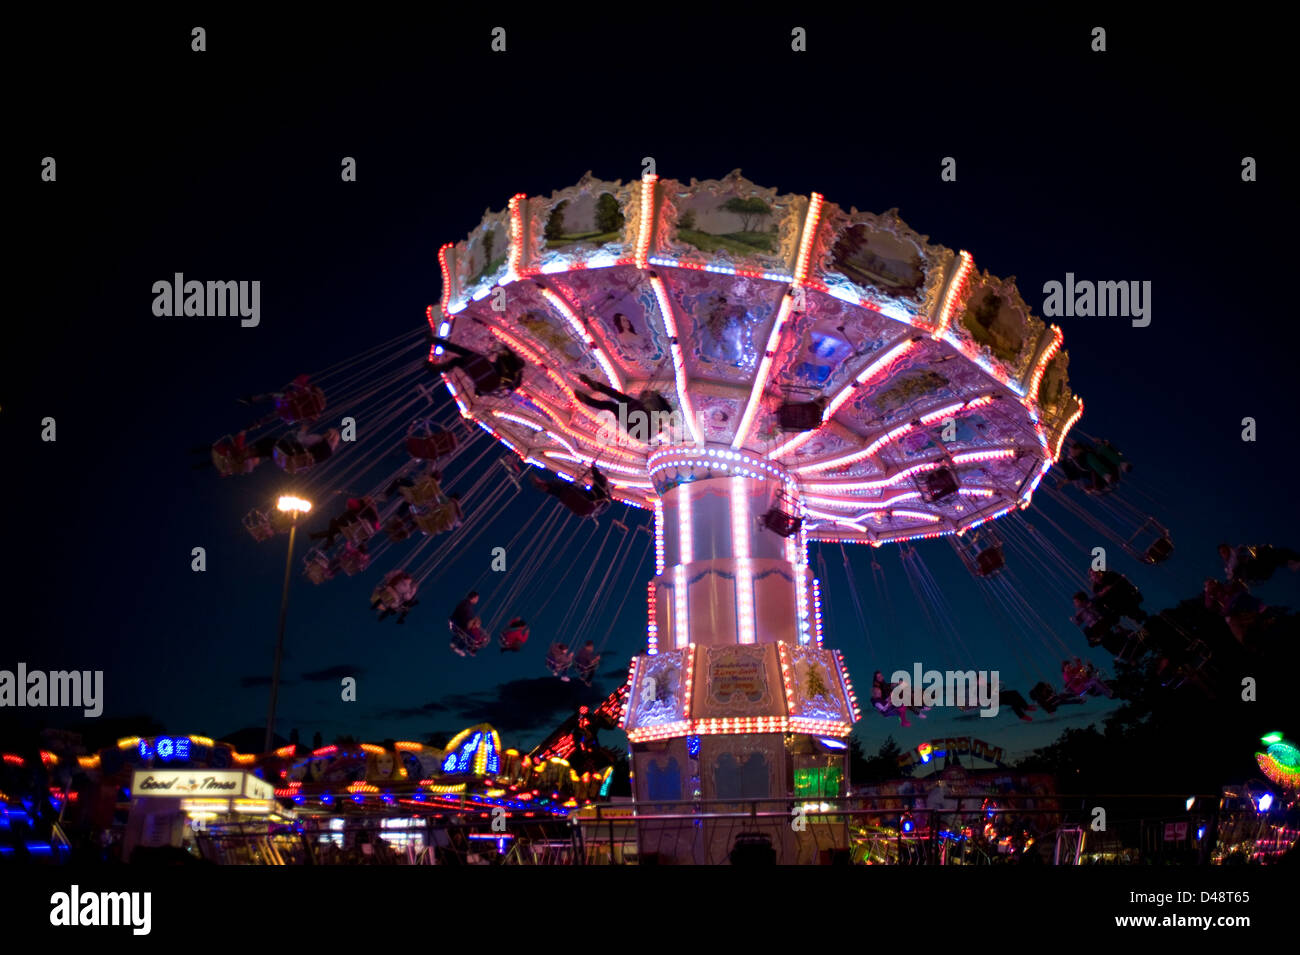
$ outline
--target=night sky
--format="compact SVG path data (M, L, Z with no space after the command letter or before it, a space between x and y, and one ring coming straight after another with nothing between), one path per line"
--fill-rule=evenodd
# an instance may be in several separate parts
M1283 57L1267 27L1215 23L1213 35L1116 19L996 22L971 15L738 17L708 23L659 13L618 24L563 6L550 16L461 22L435 19L276 25L260 20L40 21L14 40L42 70L17 94L7 180L19 200L11 232L18 299L7 315L0 394L7 543L3 668L105 670L105 717L147 713L174 732L219 735L264 724L286 539L254 543L239 519L285 483L271 464L240 480L192 469L189 449L247 425L257 414L235 402L419 329L441 289L436 253L518 192L549 195L583 175L632 180L650 155L665 178L719 178L738 166L755 183L877 212L892 208L932 242L972 251L978 267L1016 281L1038 315L1047 280L1147 280L1153 284L1150 327L1119 318L1061 318L1073 389L1087 404L1082 430L1114 441L1135 465L1128 497L1170 527L1178 550L1165 568L1143 569L1039 496L1026 516L1035 526L1039 503L1080 544L1106 544L1155 610L1199 591L1202 578L1219 574L1218 541L1297 544L1294 356L1297 340L1285 232L1296 213L1276 96ZM601 681L587 694L547 677L541 659L606 528L580 530L533 589L556 595L544 609L514 607L534 624L528 653L463 660L447 651L445 614L545 498L527 487L429 588L404 627L375 623L366 599L384 567L314 589L295 569L278 731L412 740L489 719L513 746L530 746L578 703L615 688L644 640L644 592L654 562L629 560L592 638L609 636ZM875 552L888 584L881 600L865 549L850 554L868 630L860 626L838 547L813 547L826 562L827 644L842 648L863 698L875 668L994 668L1024 693L1035 680L1058 677L1062 654L1053 636L1015 633L984 599L945 541L922 543L921 556L946 594L962 648L930 628L892 549ZM1107 712L1096 700L1043 721L934 718L905 732L868 710L857 730L870 752L891 732L906 746L935 735L975 735L1020 753ZM195 280L261 280L261 326L241 329L237 319L158 319L151 312L152 284L180 272ZM1008 548L1010 569L1028 601L1075 653L1088 652L1067 599L1043 585L1029 553ZM1261 596L1295 605L1295 575L1282 575ZM339 701L339 677L357 674L359 702ZM1092 26L1108 26L1108 53L1088 50ZM789 51L793 25L809 29L809 53ZM208 53L191 53L189 29L208 27ZM508 54L490 53L490 29L507 27ZM357 158L358 182L340 182L341 157ZM1257 158L1259 182L1241 182L1241 157ZM57 158L57 183L39 181L42 157ZM958 181L940 182L942 157L957 158ZM207 548L207 572L190 571L192 547ZM1258 441L1240 440L1244 416L1258 420ZM57 419L57 442L40 441L44 416ZM1082 563L1085 557L1058 533L1054 545Z

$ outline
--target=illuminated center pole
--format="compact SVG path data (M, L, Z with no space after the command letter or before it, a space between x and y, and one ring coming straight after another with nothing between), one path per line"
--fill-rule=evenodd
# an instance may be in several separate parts
M656 532L662 546L663 568L655 583L656 632L658 648L783 642L803 645L814 641L808 610L808 575L798 533L788 538L763 528L759 520L777 504L784 509L798 510L796 486L782 469L759 457L720 446L677 448L655 455L650 470L660 494Z
M291 514L289 540L282 591L282 598L279 615L278 636L275 655L266 730L263 752L270 752L273 746L274 725L282 660L292 562L296 532L296 524L299 514L308 512L311 507L310 502L300 498L289 496L282 496L277 503L278 510Z

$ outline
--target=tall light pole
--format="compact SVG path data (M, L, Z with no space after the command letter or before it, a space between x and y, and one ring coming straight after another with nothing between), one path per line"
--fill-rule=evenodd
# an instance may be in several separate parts
M277 645L275 656L264 748L262 752L269 752L272 748L274 725L283 652L287 607L297 520L300 514L308 512L311 508L310 502L304 499L292 496L281 496L277 503L278 510L291 514L291 521L288 550L282 592Z

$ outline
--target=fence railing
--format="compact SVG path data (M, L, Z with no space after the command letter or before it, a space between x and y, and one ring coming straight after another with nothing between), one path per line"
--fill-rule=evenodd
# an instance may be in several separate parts
M900 864L904 865L1087 864L1206 864L1225 861L1270 861L1295 844L1297 829L1248 811L1220 811L1217 794L1196 800L1205 810L1183 810L1187 796L1132 794L1088 796L1032 793L949 795L921 806L922 796L892 794L826 798L595 804L565 820L471 819L458 825L419 819L398 828L369 819L346 820L342 826L308 818L279 832L210 830L200 840L206 857L228 864L510 864L514 865L703 864Z

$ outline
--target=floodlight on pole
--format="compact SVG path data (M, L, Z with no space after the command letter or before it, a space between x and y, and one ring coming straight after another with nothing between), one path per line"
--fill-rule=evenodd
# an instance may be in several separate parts
M296 523L299 515L309 512L312 506L308 500L292 495L281 495L277 502L277 509L291 515L288 551L283 582L277 644L275 655L270 699L265 739L264 752L269 752L273 747L274 724L280 678L287 611L287 605L292 567L292 561L296 532Z

